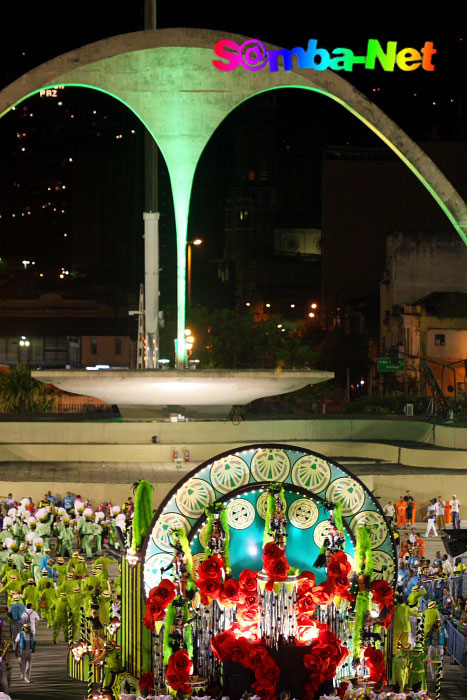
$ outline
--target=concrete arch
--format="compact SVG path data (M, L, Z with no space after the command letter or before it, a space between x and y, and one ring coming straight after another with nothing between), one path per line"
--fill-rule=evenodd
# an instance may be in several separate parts
M255 95L268 90L289 87L309 89L333 99L359 119L393 150L429 191L467 246L467 205L431 159L383 112L341 76L331 71L296 70L271 73L266 69L255 72L239 69L229 72L218 71L212 66L214 44L221 39L231 39L240 45L249 38L242 36L201 29L164 29L138 32L114 37L88 45L53 59L32 70L0 91L0 117L9 111L12 107L43 88L59 84L94 88L112 95L128 106L141 120L157 142L166 160L172 187L177 232L178 362L182 364L185 354L186 236L192 183L199 158L212 134L227 115L242 102ZM268 50L279 47L265 44Z

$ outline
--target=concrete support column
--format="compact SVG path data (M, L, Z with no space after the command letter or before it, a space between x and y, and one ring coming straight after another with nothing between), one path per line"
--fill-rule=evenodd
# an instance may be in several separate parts
M144 228L145 258L145 323L146 345L146 368L157 368L159 356L159 335L158 331L159 309L159 233L158 231L159 213L147 212L143 212Z

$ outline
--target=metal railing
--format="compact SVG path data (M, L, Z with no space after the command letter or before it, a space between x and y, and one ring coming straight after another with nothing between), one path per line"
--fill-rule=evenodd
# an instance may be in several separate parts
M467 573L456 575L454 574L449 577L425 580L420 580L420 585L426 589L427 593L421 600L421 606L422 610L426 609L428 600L434 600L438 602L442 601L443 594L443 590L445 587L449 588L450 593L454 598L467 597Z
M445 619L444 623L447 634L447 648L454 661L467 671L467 637L459 631L449 620Z

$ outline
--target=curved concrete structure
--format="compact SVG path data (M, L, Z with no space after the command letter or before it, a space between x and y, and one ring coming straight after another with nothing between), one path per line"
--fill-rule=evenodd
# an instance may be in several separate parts
M149 417L154 414L154 408L175 407L186 415L209 416L228 413L232 405L243 405L260 398L291 392L333 378L335 373L315 370L195 370L150 370L109 370L93 371L71 370L48 370L32 372L34 377L45 383L49 383L65 391L77 394L97 397L109 404L117 404L124 417Z
M177 233L178 355L180 362L185 354L186 234L191 188L197 164L206 144L223 119L244 100L267 90L291 87L313 90L333 99L358 118L384 141L411 170L433 196L463 240L467 245L467 205L433 162L402 130L375 105L338 74L331 71L300 70L271 72L264 70L251 72L240 69L230 72L217 71L212 65L214 44L221 39L231 39L241 45L248 37L206 30L190 29L165 29L140 32L110 38L75 50L50 61L29 72L0 91L0 115L4 114L15 105L44 88L59 84L89 87L108 93L124 103L141 119L161 149L169 171L173 194ZM278 49L271 45L266 45L266 49Z

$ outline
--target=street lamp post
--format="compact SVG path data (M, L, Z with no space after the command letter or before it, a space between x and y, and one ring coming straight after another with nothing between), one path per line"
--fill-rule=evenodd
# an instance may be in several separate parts
M199 238L187 242L187 305L191 307L191 291L192 269L192 246L198 246L202 244L203 240Z

